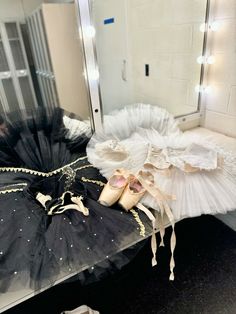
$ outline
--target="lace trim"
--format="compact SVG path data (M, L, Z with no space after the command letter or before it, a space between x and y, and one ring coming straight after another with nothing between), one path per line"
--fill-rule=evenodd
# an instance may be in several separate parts
M35 175L46 177L49 177L54 175L62 171L66 168L71 166L77 163L78 161L83 160L87 158L87 156L83 156L85 157L81 157L70 163L62 167L55 170L51 171L47 173L34 170L25 168L6 167L0 167L0 172L18 172L29 173ZM81 169L79 168L78 168L74 170L76 171ZM83 169L82 166L81 168Z
M0 195L3 194L10 193L14 192L23 191L23 186L24 187L27 186L27 183L16 183L18 184L13 184L6 186L1 190L1 187L0 190ZM22 188L14 188L18 186L21 186ZM10 188L11 187L13 188Z
M88 168L96 168L92 165L90 164L88 165L82 166L78 168L77 168L73 171L76 171Z
M104 182L96 180L93 180L83 177L80 179L84 182L87 182L96 184L102 187L106 185Z
M138 213L133 209L130 210L130 211L132 214L134 218L138 224L140 228L140 235L144 237L145 237L145 227L140 218Z
M17 188L19 189L13 189L2 191L0 191L0 195L9 193L22 191L25 189L21 188Z

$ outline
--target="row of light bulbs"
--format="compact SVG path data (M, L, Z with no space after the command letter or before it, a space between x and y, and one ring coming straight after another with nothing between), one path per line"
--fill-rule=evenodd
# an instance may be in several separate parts
M205 32L209 30L214 32L218 31L221 27L221 24L217 21L212 21L214 22L208 24L206 23L202 23L199 28L200 32ZM197 58L197 63L202 64L207 64L212 65L215 61L215 57L211 55L207 56L202 55ZM195 91L199 93L204 93L209 94L212 90L211 86L207 86L198 85L195 87ZM94 38L96 33L96 29L92 26L88 26L84 31L84 35L89 38ZM92 70L94 71L90 71L90 78L93 80L98 80L99 76L99 74L98 70Z
M214 32L219 31L221 27L221 23L217 21L214 21L210 23L202 23L199 28L200 31L203 32L210 31ZM211 64L215 63L215 57L211 55L210 56L202 55L198 57L196 61L200 64L207 64L211 65ZM201 93L208 94L212 92L212 87L210 86L197 85L196 87L195 85L195 90L197 93Z

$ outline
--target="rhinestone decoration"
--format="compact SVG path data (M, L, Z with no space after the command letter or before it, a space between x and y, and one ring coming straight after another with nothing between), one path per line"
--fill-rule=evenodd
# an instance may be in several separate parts
M69 190L73 182L75 181L76 173L70 166L68 166L64 168L62 172L66 177L64 190L67 191Z

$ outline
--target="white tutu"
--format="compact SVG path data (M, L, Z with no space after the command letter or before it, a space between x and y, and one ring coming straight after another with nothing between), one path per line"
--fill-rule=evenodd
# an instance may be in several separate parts
M113 112L108 115L104 115L104 134L120 139L125 139L135 132L139 127L147 129L154 129L158 131L161 135L166 135L179 132L178 124L174 117L168 113L165 109L155 106L155 107L148 104L140 104L129 105L122 109Z
M158 162L159 167L152 169L156 186L165 193L175 196L176 200L168 201L176 220L188 217L198 216L202 214L213 214L224 213L236 209L236 157L225 151L206 139L190 134L183 133L179 130L173 117L162 109L148 105L137 105L127 107L120 111L104 117L104 133L93 136L87 148L88 160L96 166L107 179L112 176L115 169L124 168L135 174L142 169L147 159L151 145L160 151L153 160ZM160 210L158 202L147 192L140 202L150 208ZM184 168L186 164L196 168L197 172L187 172ZM170 172L159 170L163 167L168 167L168 163L172 166ZM218 163L221 156L224 163ZM159 111L160 115L156 116Z
M89 137L91 136L91 128L90 121L88 120L83 120L73 119L65 115L63 117L63 122L65 126L68 130L66 137L72 140L83 134Z

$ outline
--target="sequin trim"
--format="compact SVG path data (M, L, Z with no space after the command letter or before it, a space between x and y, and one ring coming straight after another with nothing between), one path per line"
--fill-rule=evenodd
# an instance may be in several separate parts
M87 182L96 184L102 187L105 186L105 183L101 181L89 179L84 177L83 177L80 179L84 182Z
M140 228L140 235L144 237L145 237L145 231L146 233L145 227L140 218L138 213L133 209L130 210L130 211L132 214L135 220L138 224Z
M29 173L33 175L36 175L44 177L49 177L61 172L61 170L62 172L65 168L70 167L75 164L79 161L82 160L87 159L87 156L85 156L77 159L71 163L64 166L55 170L51 171L47 173L34 170L25 168L6 167L2 167L0 168L0 172L18 172ZM80 168L75 169L75 171L82 169L84 168L82 167Z

